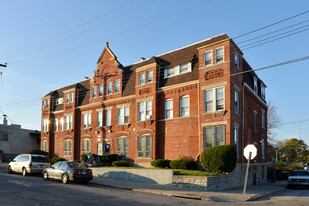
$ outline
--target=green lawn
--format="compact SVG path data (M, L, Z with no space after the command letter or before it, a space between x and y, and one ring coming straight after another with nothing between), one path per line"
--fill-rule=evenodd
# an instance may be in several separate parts
M197 170L185 170L177 169L173 169L174 173L174 175L182 175L197 176L213 176L217 174L214 173L210 173L205 171Z

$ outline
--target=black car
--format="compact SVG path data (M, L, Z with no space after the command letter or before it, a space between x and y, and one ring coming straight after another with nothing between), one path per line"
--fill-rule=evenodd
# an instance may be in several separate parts
M92 170L87 168L86 166L78 162L70 161L58 161L50 167L44 169L43 172L43 176L44 180L53 179L57 179L62 181L62 183L66 184L70 181L73 181L87 183L93 179Z

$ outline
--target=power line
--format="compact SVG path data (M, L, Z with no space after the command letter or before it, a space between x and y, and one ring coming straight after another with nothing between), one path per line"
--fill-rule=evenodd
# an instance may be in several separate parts
M281 23L297 17L308 13L309 11L309 10L306 11L301 13L287 18L276 22L262 27L246 33L235 37L232 39L236 39L256 32L264 29Z

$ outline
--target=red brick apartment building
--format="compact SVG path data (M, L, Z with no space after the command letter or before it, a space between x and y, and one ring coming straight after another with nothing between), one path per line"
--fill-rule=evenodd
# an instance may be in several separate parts
M42 131L41 148L48 152L50 156L59 156L68 159L80 159L80 154L90 152L101 155L107 153L115 153L126 156L137 164L149 164L152 160L164 158L173 160L183 156L188 156L198 161L203 150L216 145L230 144L235 145L238 152L238 163L246 163L242 151L247 144L255 144L258 150L258 155L252 163L257 167L263 166L260 173L264 175L266 160L266 144L267 140L266 125L267 105L265 99L265 85L258 77L243 57L243 53L226 33L206 40L147 59L142 58L140 62L125 67L119 62L107 43L97 62L97 68L93 73L93 77L77 83L52 91L42 98Z

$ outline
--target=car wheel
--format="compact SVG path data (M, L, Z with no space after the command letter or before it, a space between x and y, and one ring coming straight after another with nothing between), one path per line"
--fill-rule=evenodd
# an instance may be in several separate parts
M63 184L67 184L68 182L68 175L67 174L63 174L62 177L62 182Z
M27 173L26 168L23 168L22 170L22 174L23 176L27 176Z
M46 171L43 173L43 176L44 180L48 180L49 179L48 174Z
M8 168L8 173L10 174L14 173L13 172L10 166Z

